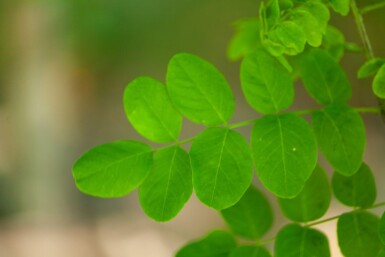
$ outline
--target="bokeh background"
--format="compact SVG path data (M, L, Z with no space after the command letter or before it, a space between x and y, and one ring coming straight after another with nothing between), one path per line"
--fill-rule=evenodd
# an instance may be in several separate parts
M247 104L240 90L238 62L230 62L226 56L226 48L234 32L233 23L240 18L255 17L258 12L259 0L62 0L0 0L0 257L169 257L187 241L204 235L212 228L226 228L218 213L205 207L193 196L179 216L169 223L156 223L145 216L139 205L136 192L120 199L97 199L81 194L74 185L71 170L72 165L82 152L98 144L119 139L141 139L126 120L122 104L122 95L125 85L137 76L148 75L164 81L167 64L172 55L179 52L190 52L209 60L223 72L230 83L236 98L236 112L233 122L255 117L255 113ZM377 179L378 201L385 201L385 127L378 115L364 115L367 126L367 149L364 160L372 167ZM357 106L376 106L376 100L371 93L370 79L358 81L355 77L356 71L365 60L361 54L347 53L342 61L354 88L351 103ZM385 9L379 9L364 16L376 55L385 57ZM333 13L331 23L345 32L348 41L360 42L352 15L344 18ZM317 227L329 235L333 256L340 256L336 241L335 222L329 222ZM317 107L301 87L297 86L296 102L292 109ZM275 224L269 237L288 221L281 215L273 196L265 191L277 212ZM183 137L195 136L203 127L184 121ZM347 210L334 200L326 218ZM251 127L239 129L248 138ZM359 1L360 7L376 1ZM324 164L329 176L333 173L329 165ZM383 209L377 209L373 212L380 214Z

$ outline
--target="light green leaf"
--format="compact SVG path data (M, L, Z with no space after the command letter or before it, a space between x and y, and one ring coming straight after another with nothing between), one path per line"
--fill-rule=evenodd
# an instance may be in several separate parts
M312 49L305 53L300 60L300 72L304 85L311 96L318 102L324 105L335 102L346 102L351 96L351 88L350 83L346 75L340 66L335 60L327 51L319 49Z
M313 16L317 21L320 28L322 32L325 32L330 18L330 13L328 7L320 1L314 0L309 0L311 1L307 1L298 7L299 10L304 10L308 12L313 15Z
M173 146L159 151L155 154L152 168L149 175L139 189L139 195L141 204L146 214L150 217L157 221L167 221L175 217L183 207L190 197L192 193L192 175L189 156L185 151L178 146Z
M381 243L379 239L378 231L379 219L374 215L370 213L366 212L357 212L353 213L348 213L344 214L338 219L337 228L337 233L339 246L341 251L345 257L376 257L381 249Z
M316 47L320 46L322 41L322 35L323 31L317 20L312 14L307 11L299 9L295 9L290 15L290 19L294 22L302 29L306 36L306 39L309 45Z
M285 46L285 53L289 55L295 55L299 53L303 52L305 46L306 40L306 36L302 29L295 22L289 21L284 21L277 24L274 29L269 32L269 39Z
M299 195L292 199L285 199L279 198L279 204L285 216L294 221L301 222L307 222L318 219L324 215L328 209L330 204L331 196L331 192L327 176L324 170L318 165L313 172L312 176L308 180Z
M323 48L327 50L330 55L338 62L343 57L345 50L345 38L342 32L338 30L338 29L334 27L329 25L326 30L326 32L324 36L322 44Z
M165 86L160 82L148 77L140 77L129 83L124 92L124 106L127 117L135 129L144 137L155 142L167 142L176 141L180 132L182 124L182 117L173 107L167 95Z
M296 224L289 224L279 231L276 239L275 248L275 257L330 257L330 253L328 240L326 236L318 230L307 228L302 227Z
M152 164L152 149L145 144L134 141L119 141L101 145L90 150L82 155L73 166L73 175L78 189L84 193L98 197L108 198L124 196L131 192L143 182L147 176Z
M345 16L349 13L350 7L350 0L329 0L329 2L331 5L334 11L344 16Z
M357 172L361 165L366 142L365 126L359 114L349 106L342 104L332 104L321 110L314 112L312 116L312 121L315 133L317 137L318 143L321 151L329 162L337 171L343 175L349 176Z
M190 152L190 156L193 174L193 185L197 196L202 202L210 207L220 210L227 208L235 204L242 196L246 191L251 183L253 174L250 148L243 136L237 132L224 128L209 128L204 131L193 141Z
M234 249L229 256L230 257L271 257L270 253L263 247L255 246L241 246Z
M202 239L189 243L177 252L176 257L228 257L231 251L236 247L236 243L233 237L229 233L221 231L214 231Z
M234 97L228 84L224 77L213 65L198 57L191 54L183 53L174 56L169 62L167 74L167 85L170 97L176 108L191 121L210 126L219 125L226 123L232 115L234 111Z
M364 163L363 163L357 172L353 175L347 177L335 172L332 179L332 184L334 193L337 199L342 203L349 206L356 207L366 207L371 206L374 202L376 198L376 187L374 178L372 173L369 167Z
M252 151L256 168L257 175L264 185L269 190L279 197L284 198L292 198L298 195L304 187L305 183L311 175L316 165L317 159L317 147L315 137L310 127L306 121L298 116L293 114L284 114L276 116L270 115L257 120L253 128L251 137Z
M383 65L378 71L374 78L373 82L373 86L372 86L374 94L378 97L382 99L385 99L385 65Z
M357 74L357 77L360 78L365 78L376 74L379 69L385 64L385 59L381 58L373 58L363 64L360 68Z
M246 238L251 239L257 239L264 235L271 227L273 220L273 215L271 207L268 201L262 193L257 190L254 186L250 186L249 188L239 201L233 206L229 208L222 210L221 213L223 217L232 230L236 233Z
M379 232L379 237L383 245L385 246L385 211L382 215L380 220L378 232Z
M241 66L241 79L242 89L249 104L258 112L266 114L276 113L287 108L292 104L294 97L294 90L293 81L291 75L277 59L261 49L247 56L244 59Z
M230 60L237 60L256 50L260 46L261 42L260 37L260 25L258 19L246 19L238 22L236 24L237 33L235 34L230 43L228 48L227 55Z

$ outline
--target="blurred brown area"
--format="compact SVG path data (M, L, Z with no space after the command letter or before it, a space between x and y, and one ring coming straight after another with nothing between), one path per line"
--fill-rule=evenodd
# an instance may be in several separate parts
M260 1L254 0L231 1L227 0L62 0L0 1L0 257L137 257L169 257L186 241L200 236L213 228L224 228L224 224L217 213L198 202L194 196L176 219L168 223L155 223L143 214L135 192L121 199L105 200L85 196L76 189L71 174L72 164L82 152L100 143L127 138L142 140L126 120L122 104L122 95L125 85L139 75L149 75L164 81L167 63L173 54L180 52L194 53L212 62L223 72L230 83L236 97L236 111L233 122L255 117L255 113L247 104L240 90L239 75L239 63L231 63L225 56L227 45L234 31L232 25L237 19L257 16ZM365 159L377 175L378 201L385 200L385 169L385 127L378 116L366 115L368 141ZM359 106L375 106L376 101L371 92L370 79L358 81L355 77L356 71L365 60L361 54L347 53L342 62L354 86L352 104ZM376 55L385 57L385 21L383 9L369 13L364 17ZM346 33L347 40L361 43L352 16L344 17L333 15L331 23ZM298 85L294 109L316 106ZM318 227L329 235L335 256L339 256L334 223L328 223ZM192 136L200 132L201 127L185 121L182 137ZM266 192L271 199L277 214L275 225L271 235L283 224L288 222L280 213L272 195ZM337 215L346 209L334 201L327 216ZM251 128L241 128L247 139ZM361 1L358 5L363 6L371 2ZM331 175L330 166L325 165Z

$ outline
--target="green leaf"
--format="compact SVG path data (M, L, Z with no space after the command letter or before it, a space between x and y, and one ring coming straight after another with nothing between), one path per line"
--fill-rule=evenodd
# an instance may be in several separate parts
M303 188L305 183L311 175L316 165L317 159L317 147L315 137L310 127L306 121L298 116L293 114L284 114L276 116L270 115L257 120L253 128L251 137L252 151L256 168L257 175L264 185L269 190L279 197L284 198L292 198L298 195Z
M376 198L376 187L374 178L372 173L369 167L364 163L363 163L357 172L353 175L347 177L335 172L332 179L332 184L334 193L337 199L342 203L349 206L356 207L362 207L362 208L370 206L373 204Z
M149 175L139 189L139 196L142 207L147 215L157 221L167 221L175 217L183 207L190 197L192 193L192 175L189 156L185 151L178 146L174 146L160 150L155 154L153 166Z
M198 57L191 54L183 53L174 56L169 62L167 74L167 85L170 97L176 108L191 121L210 126L219 125L226 123L232 115L234 111L234 97L228 84L224 77L213 65Z
M235 34L230 43L228 48L227 55L230 60L237 60L256 50L260 46L261 42L260 37L260 25L258 19L247 19L237 22L236 25L237 33Z
M345 50L345 38L342 32L336 28L332 26L329 25L326 30L326 32L324 36L322 44L323 48L327 50L330 55L337 61L338 61L343 57Z
M376 74L379 69L385 64L385 59L381 58L373 58L363 64L360 68L357 74L357 77L360 78L365 78Z
M173 107L167 95L165 86L160 82L148 77L140 77L129 83L124 92L124 106L127 117L135 129L144 137L155 142L167 142L176 141L180 132L182 124L182 117Z
M277 24L274 29L269 32L269 38L273 41L280 43L285 47L285 53L289 55L295 55L299 53L303 52L305 46L306 40L306 36L302 29L295 22L289 21L284 21Z
M285 216L294 221L301 222L307 222L318 219L324 215L328 209L330 204L331 198L331 192L327 176L324 170L318 165L314 170L312 175L306 183L305 186L298 196L292 199L285 199L279 198L279 204Z
M73 175L78 189L84 193L98 197L108 198L125 196L132 191L142 183L148 175L152 162L152 149L145 144L134 141L118 141L101 145L90 150L81 156L73 166Z
M329 2L331 5L334 11L344 16L345 16L349 13L350 7L350 0L329 0Z
M379 224L379 230L378 228L379 236L379 237L383 245L385 246L385 212L384 212L381 217Z
M383 249L382 249L377 256L378 257L385 257L385 250Z
M359 114L349 106L341 104L332 104L321 110L314 112L312 116L312 121L315 133L317 137L318 143L321 151L329 162L337 171L343 175L350 176L357 172L361 165L366 142L365 126Z
M335 102L346 102L351 96L352 92L349 80L340 66L327 51L319 49L312 49L305 53L300 60L300 72L304 85L311 96L318 102L324 105Z
M271 257L270 253L263 247L255 246L241 246L234 249L229 256L230 257Z
M202 239L189 243L177 252L176 257L199 257L197 256L206 257L228 257L231 251L236 247L236 243L233 237L229 233L221 231L214 231Z
M329 257L330 253L328 240L326 236L318 230L307 228L302 227L296 224L289 224L279 231L276 239L275 248L275 257Z
M379 219L374 215L370 213L366 212L356 212L354 213L348 213L344 214L338 219L337 228L337 233L339 246L341 251L345 257L376 257L379 252L381 248L381 243L379 239L378 232Z
M304 10L308 12L313 15L313 17L317 20L319 27L320 28L322 32L326 32L327 25L330 18L330 13L328 7L320 1L314 0L309 0L311 1L307 1L301 5L298 9L299 10Z
M254 186L250 186L249 188L239 201L233 206L229 208L225 209L221 211L222 216L233 231L242 236L249 239L258 239L262 236L271 228L273 221L273 215L271 207L268 201L262 193L257 190Z
M266 20L268 27L269 28L273 27L279 20L280 16L280 7L278 1L279 0L269 0L269 1L266 6L266 11L265 16L266 14Z
M372 86L374 94L378 97L382 99L385 99L385 65L383 65L379 70L375 76L373 81L373 85Z
M307 11L299 9L295 9L291 14L290 16L291 20L297 24L303 31L305 33L306 39L309 44L310 45L316 47L320 46L322 41L322 32L323 34L322 28L319 24L317 20L312 14Z
M249 104L258 112L266 114L276 113L287 108L292 104L294 97L294 90L293 81L291 75L277 59L261 49L247 56L244 59L241 66L241 83L244 94Z
M197 196L202 202L210 207L220 210L227 208L235 204L247 190L251 182L253 176L252 163L249 146L243 136L237 132L224 128L209 128L204 131L193 141L190 152L190 156L193 174L193 185Z

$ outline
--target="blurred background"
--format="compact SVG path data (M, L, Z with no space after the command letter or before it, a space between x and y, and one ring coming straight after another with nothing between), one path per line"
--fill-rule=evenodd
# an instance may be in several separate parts
M233 24L237 19L257 16L259 0L74 0L0 0L0 257L169 257L187 241L204 235L212 228L226 228L218 213L205 207L193 197L176 219L167 223L156 223L146 217L140 207L136 192L120 199L97 199L82 194L76 189L71 172L72 164L86 150L100 143L127 138L142 140L126 120L122 103L122 95L125 85L137 76L148 75L164 81L168 60L177 52L188 52L196 54L215 64L226 75L236 97L236 113L231 121L235 122L255 117L255 113L247 104L240 90L238 62L230 62L226 56L226 48L234 32ZM367 149L364 160L372 167L377 179L378 201L385 201L385 126L377 115L364 115L367 126ZM359 81L355 79L356 70L365 61L362 55L347 52L342 62L354 87L351 103L360 107L377 105L371 92L370 79ZM385 57L385 9L379 9L364 16L376 55ZM333 14L331 23L346 33L347 40L360 43L352 15L346 18ZM341 256L336 242L335 221L317 227L329 235L333 256ZM309 108L317 106L298 85L294 109ZM280 227L288 222L280 213L274 197L265 191L277 212L275 226L267 237L273 236ZM184 121L183 137L195 136L203 127ZM326 218L347 210L334 200ZM251 128L246 127L239 130L248 138ZM359 7L376 1L359 1ZM325 168L330 176L333 172L326 163ZM375 209L375 213L381 214L383 209Z

